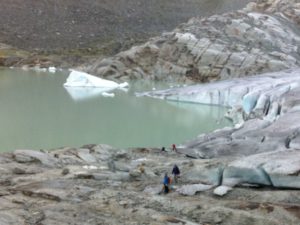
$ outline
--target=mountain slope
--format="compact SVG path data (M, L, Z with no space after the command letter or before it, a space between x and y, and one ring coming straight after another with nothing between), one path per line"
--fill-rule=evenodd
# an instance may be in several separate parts
M42 0L38 1L34 0L0 0L0 13L1 17L0 24L0 42L8 44L18 48L31 51L35 50L48 52L52 52L73 49L83 48L92 51L105 48L108 53L115 53L137 42L144 40L150 36L157 35L163 31L172 29L179 24L186 21L193 16L205 16L230 10L241 8L247 4L250 0L227 0L223 1L213 0L130 0L62 0Z

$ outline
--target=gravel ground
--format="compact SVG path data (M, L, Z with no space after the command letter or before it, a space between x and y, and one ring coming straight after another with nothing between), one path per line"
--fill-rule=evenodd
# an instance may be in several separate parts
M42 0L38 1L34 0L0 0L0 13L1 17L0 24L0 42L8 44L20 49L52 54L77 49L85 50L87 54L98 49L106 50L107 54L114 54L146 39L162 32L171 30L181 23L186 21L190 18L196 16L206 16L227 11L235 10L243 7L251 0L226 0L222 1L216 0L138 0L63 0Z

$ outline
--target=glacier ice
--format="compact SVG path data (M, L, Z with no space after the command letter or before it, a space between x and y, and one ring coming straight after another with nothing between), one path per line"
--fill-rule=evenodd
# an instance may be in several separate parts
M91 99L99 96L103 96L103 93L106 93L114 89L110 88L96 88L78 87L71 87L65 86L65 88L73 100L78 101Z
M55 73L56 72L56 68L52 66L53 67L49 67L48 70L50 73Z
M126 82L119 84L113 81L107 80L88 74L87 73L74 70L73 69L69 75L69 76L64 84L64 86L69 87L91 87L110 88L114 89L115 88L123 88L128 86L128 83Z
M114 93L107 93L113 90L118 88L122 90L124 90L124 88L128 86L128 83L126 82L119 84L113 81L107 80L97 77L91 75L83 72L72 70L64 84L64 86L67 91L73 100L77 101L79 100L83 100L93 98L98 96L113 97L114 97Z

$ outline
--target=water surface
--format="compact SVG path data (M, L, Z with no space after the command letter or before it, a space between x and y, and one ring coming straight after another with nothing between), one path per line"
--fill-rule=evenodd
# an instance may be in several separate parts
M27 71L13 69L0 69L0 151L11 151L15 149L48 149L69 146L79 147L85 144L108 144L117 147L154 147L169 146L173 143L177 144L203 133L222 127L231 125L231 123L223 118L225 108L193 104L171 102L143 97L135 97L134 91L149 90L155 87L165 86L165 84L138 83L131 86L128 92L117 90L114 98L101 96L94 90L75 91L73 98L63 86L68 75L67 72L59 72L54 74L45 72ZM83 94L89 94L93 97L83 98Z

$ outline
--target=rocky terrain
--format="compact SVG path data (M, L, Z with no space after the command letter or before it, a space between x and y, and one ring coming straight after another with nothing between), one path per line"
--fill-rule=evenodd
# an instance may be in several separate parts
M190 0L186 1L174 0L133 0L129 2L125 0L112 0L108 1L98 0L81 1L66 0L62 1L56 0L44 0L40 1L30 0L25 1L19 0L1 0L0 12L1 16L0 25L0 42L9 45L9 51L0 50L0 65L8 66L35 65L48 66L49 64L63 66L75 66L92 60L96 57L108 56L129 48L133 45L144 42L150 37L158 35L164 31L170 30L179 24L194 16L206 16L231 11L244 7L251 0Z
M144 44L118 54L111 58L101 59L86 68L89 73L112 79L138 79L171 80L189 82L205 82L257 74L285 69L299 66L299 45L300 41L299 30L299 14L300 6L299 1L260 1L248 4L246 8L235 12L203 18L198 17L190 19L187 23L182 24L171 32L166 32L161 36L153 38Z
M230 107L229 117L236 120L236 126L232 128L224 128L208 134L201 135L179 146L175 152L168 148L163 153L161 149L147 148L119 149L105 145L87 145L80 148L65 148L50 150L16 150L11 153L0 153L0 224L158 224L219 224L230 225L234 224L245 225L254 224L269 225L280 224L298 225L300 221L300 127L299 123L300 69L291 69L285 71L269 73L245 78L240 78L212 83L137 94L141 96L147 96L176 101L186 101L195 103L218 104ZM181 173L178 183L171 184L171 192L167 194L161 193L163 176L166 172L170 174L174 164L179 166Z
M266 225L283 224L296 225L300 224L300 127L300 98L299 40L299 24L300 0L259 0L240 11L203 18L194 18L174 30L141 45L120 53L113 57L99 60L93 64L85 67L88 72L113 79L140 79L171 80L189 82L211 82L207 84L200 84L165 90L137 93L137 97L151 97L174 101L222 105L228 107L227 117L233 120L236 125L199 136L185 142L175 151L150 148L120 149L105 145L87 145L80 148L67 147L59 149L34 151L18 149L13 152L0 154L0 224L171 224L204 224L242 225L257 224ZM163 177L166 172L170 173L174 164L178 165L182 173L178 183L172 183L170 194L161 194Z
M300 207L299 190L281 189L275 188L263 178L269 177L263 171L270 176L274 185L276 175L283 179L277 183L284 183L284 179L297 178L297 174L291 173L300 170L299 151L287 150L284 158L278 158L275 153L267 155L263 158L257 155L239 160L233 157L208 159L199 159L188 157L183 153L167 152L162 152L158 149L116 149L103 145L88 145L79 149L71 148L66 148L49 151L16 150L12 153L0 154L0 169L1 173L0 182L0 224L130 224L184 224L188 225L197 224L259 224L263 225L286 224L299 224L300 218ZM172 191L168 194L159 194L162 188L162 177L165 172L170 172L175 162L182 171L180 181L172 186ZM251 164L270 160L270 156L276 164L276 168L271 169L272 165L265 164L262 169L247 169L243 167ZM233 186L233 179L237 187L224 196L224 184ZM299 185L299 178L294 185ZM291 169L285 171L286 166Z

